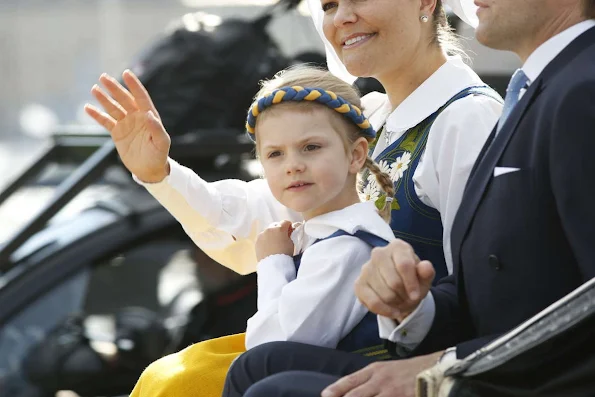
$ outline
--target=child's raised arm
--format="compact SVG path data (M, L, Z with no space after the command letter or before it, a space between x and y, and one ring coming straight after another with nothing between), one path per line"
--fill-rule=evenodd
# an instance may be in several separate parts
M198 246L216 261L241 274L247 274L256 271L257 260L255 250L256 239L259 233L272 223L286 219L293 222L301 220L301 216L285 207L274 198L265 180L260 179L249 182L238 180L225 180L208 183L191 170L178 164L170 159L171 173L163 182L152 184L145 184L146 188L183 226L186 232Z
M100 81L110 94L96 86L91 91L105 110L103 112L90 105L84 106L87 113L109 131L124 165L171 214L181 223L187 233L199 247L215 260L240 274L255 272L257 263L254 247L256 236L271 223L283 220L299 221L302 217L278 203L273 196L264 180L248 182L230 180L208 183L191 170L169 159L170 139L161 122L158 114L147 91L135 75L126 70L122 78L130 90L126 89L110 76L102 75Z

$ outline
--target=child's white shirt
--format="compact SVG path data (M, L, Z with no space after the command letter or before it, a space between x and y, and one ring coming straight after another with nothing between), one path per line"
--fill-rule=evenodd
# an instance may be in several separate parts
M368 201L313 218L297 227L292 234L296 253L303 253L297 274L292 256L282 254L272 255L260 261L257 266L258 286L258 312L247 322L246 349L271 341L292 341L333 348L364 318L367 310L356 298L353 286L363 266L370 258L372 247L358 237L343 235L323 240L339 230L352 234L359 230L368 232L388 241L394 240L394 235L389 225L378 215L375 205Z

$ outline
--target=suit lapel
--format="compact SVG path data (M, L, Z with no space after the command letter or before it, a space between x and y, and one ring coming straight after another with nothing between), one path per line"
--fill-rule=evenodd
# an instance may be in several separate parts
M487 151L490 147L494 139L497 129L498 124L496 124L487 139L477 158L478 159L483 159ZM472 178L476 172L478 167L481 163L480 161L476 161L473 166L466 184L465 187L465 192L468 188Z
M460 249L468 229L493 175L493 171L520 122L530 106L542 90L542 79L538 78L529 88L514 108L505 123L500 132L495 137L495 127L482 151L482 155L481 160L476 163L466 187L461 204L452 228L451 237L453 260L456 266L459 259Z

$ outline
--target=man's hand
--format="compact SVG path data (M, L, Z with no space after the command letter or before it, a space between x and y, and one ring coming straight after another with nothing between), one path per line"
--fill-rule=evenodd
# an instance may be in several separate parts
M362 267L362 271L355 285L355 292L360 301L372 312L402 322L408 315L412 313L429 291L435 274L432 264L428 261L420 261L410 245L402 240L395 240L385 247L381 248L375 248L372 252L370 261Z
M443 352L439 352L429 355L403 360L387 361L374 363L357 372L342 378L324 390L321 395L323 397L413 397L415 393L416 378L419 373L435 365Z
M282 221L284 222L274 224L270 226L258 235L255 247L257 259L259 262L270 255L279 254L283 254L293 256L294 250L294 245L290 237L292 230L292 223L289 221Z

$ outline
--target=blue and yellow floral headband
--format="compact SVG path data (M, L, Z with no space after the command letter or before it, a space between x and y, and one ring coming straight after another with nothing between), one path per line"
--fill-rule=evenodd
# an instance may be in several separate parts
M257 116L270 106L284 102L293 102L308 101L321 103L343 115L362 129L362 136L373 140L376 136L376 133L369 121L363 114L361 110L333 92L318 88L313 88L297 86L291 87L283 87L276 89L271 93L256 100L249 109L247 118L246 129L251 139L255 142L255 128Z

